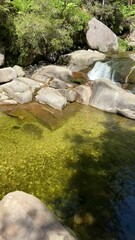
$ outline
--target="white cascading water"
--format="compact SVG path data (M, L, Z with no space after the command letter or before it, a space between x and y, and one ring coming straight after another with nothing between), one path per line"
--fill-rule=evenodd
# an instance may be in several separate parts
M95 65L92 70L88 72L88 78L91 80L95 80L101 78L101 77L109 79L113 81L113 82L115 81L114 77L115 73L115 70L111 68L112 67L107 64L111 61L107 62L101 62L99 61L95 63Z

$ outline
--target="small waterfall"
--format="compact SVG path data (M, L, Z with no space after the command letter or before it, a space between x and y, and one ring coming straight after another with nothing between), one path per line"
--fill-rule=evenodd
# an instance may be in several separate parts
M109 79L114 82L118 82L119 83L124 84L125 82L126 77L131 69L132 66L134 66L134 62L132 59L126 58L116 58L118 59L113 59L106 62L102 62L98 61L96 62L92 70L88 72L88 78L91 80L95 80L101 78L105 78Z
M95 80L101 78L101 77L109 79L113 81L114 81L115 70L111 68L112 67L108 65L108 62L98 62L100 61L96 62L96 63L94 67L90 72L89 70L88 77L91 80Z

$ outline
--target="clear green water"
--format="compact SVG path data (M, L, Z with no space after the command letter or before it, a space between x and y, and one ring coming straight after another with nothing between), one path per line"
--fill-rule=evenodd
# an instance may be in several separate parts
M41 200L55 213L62 223L70 227L76 234L80 240L112 240L119 239L123 240L130 239L135 239L135 232L133 224L135 217L135 125L135 121L111 114L102 112L87 106L83 106L75 115L66 121L63 126L53 131L46 128L32 116L27 121L20 118L14 118L1 113L0 118L0 192L1 198L9 192L19 190L27 192L36 196Z

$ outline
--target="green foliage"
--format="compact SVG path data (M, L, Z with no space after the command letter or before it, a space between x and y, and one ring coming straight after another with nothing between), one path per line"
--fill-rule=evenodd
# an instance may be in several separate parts
M128 18L127 17L135 16L135 4L131 5L133 6L120 5L122 6L120 7L122 12L124 16L124 17Z
M118 39L119 45L119 52L123 52L127 50L128 50L128 41L126 40L124 40L120 38Z
M43 0L35 0L34 5L30 8L32 10L27 12L26 8L20 8L22 14L17 14L14 18L14 24L16 29L17 39L17 46L19 50L20 54L19 60L19 64L26 65L29 63L31 63L33 58L38 55L43 55L47 60L53 53L58 52L65 51L70 48L72 48L74 44L74 40L77 34L82 31L86 25L88 21L89 17L88 13L82 9L76 4L80 4L80 1L68 2L67 1L66 6L63 1L55 1L53 0L44 2ZM14 0L15 2L19 3L19 0Z

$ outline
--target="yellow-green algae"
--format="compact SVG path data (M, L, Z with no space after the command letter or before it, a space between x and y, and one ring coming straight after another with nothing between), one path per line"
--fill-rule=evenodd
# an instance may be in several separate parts
M76 114L65 122L63 126L53 131L49 130L31 115L27 120L20 117L14 118L1 113L0 118L0 192L1 198L9 192L19 190L27 192L36 196L46 204L57 216L62 222L73 229L81 240L100 239L108 240L115 239L111 230L106 227L106 221L116 214L109 201L117 197L117 190L112 188L116 180L118 173L124 168L128 166L134 166L135 154L135 122L131 120L115 115L102 112L88 106L83 106Z

